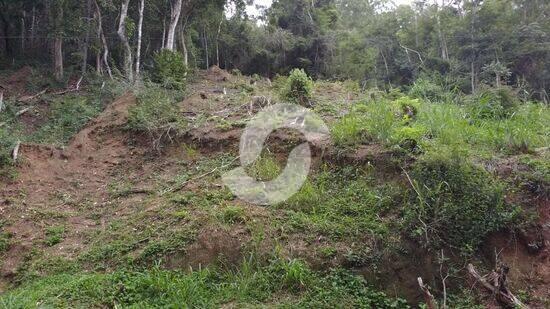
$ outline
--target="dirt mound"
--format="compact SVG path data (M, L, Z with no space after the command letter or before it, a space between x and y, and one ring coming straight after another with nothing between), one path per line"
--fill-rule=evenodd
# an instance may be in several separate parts
M4 80L0 82L1 88L4 88L5 94L6 97L15 96L19 96L25 93L26 86L29 78L32 74L32 68L28 66L25 66L12 74Z
M43 233L44 227L51 225L55 218L40 216L45 212L65 216L65 224L74 236L88 225L80 223L83 219L78 216L78 206L81 201L94 200L99 205L108 199L108 185L111 180L111 172L113 168L132 159L129 154L135 152L128 146L126 133L121 126L126 123L129 107L136 102L135 96L128 92L108 106L96 119L92 121L73 138L65 149L45 145L23 144L20 149L20 166L17 181L0 189L0 216L10 223L5 229L12 235L12 243L0 266L0 279L14 277L24 257L34 248L44 246L39 240ZM71 200L72 202L59 202L60 195L65 200ZM70 250L67 245L58 251ZM70 252L56 252L67 256Z
M213 82L217 82L228 81L231 79L231 74L215 65L214 65L207 70L206 78L211 81Z

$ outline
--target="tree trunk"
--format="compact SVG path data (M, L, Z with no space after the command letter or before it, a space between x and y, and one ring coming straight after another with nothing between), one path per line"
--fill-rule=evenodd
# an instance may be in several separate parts
M126 77L129 81L133 81L133 69L132 52L126 32L126 21L129 3L130 0L123 0L121 4L120 18L117 33L121 42L122 42L124 49L124 58L123 69Z
M182 46L182 50L184 61L185 66L188 67L188 52L185 39L185 26L184 26L180 33L180 38Z
M56 35L54 39L54 75L56 79L58 81L62 79L64 74L63 69L63 58L62 45L63 39L60 35Z
M103 47L103 61L107 69L110 78L113 79L112 73L110 67L108 63L108 59L109 51L106 39L103 31L102 24L102 18L100 8L97 2L97 0L94 0L94 1L98 23L98 36L100 37ZM98 67L98 71L102 71L101 67L99 65Z
M166 22L164 17L163 19L163 30L162 34L161 49L164 49L166 44L165 45L166 31Z
M221 27L223 20L223 15L222 17L219 24L216 39L216 57L218 68L220 65L219 48L219 36L221 31Z
M31 47L34 48L35 32L35 27L36 27L35 23L36 15L36 10L34 5L32 11L31 28L31 35L30 39Z
M176 27L178 23L181 12L182 6L182 0L177 0L174 4L171 0L171 16L168 31L165 48L172 51L174 50L174 42Z
M23 9L23 16L21 19L21 47L23 54L25 51L25 36L26 28L25 21L26 17L26 13Z
M88 51L90 32L90 28L91 22L90 24L91 6L91 0L84 0L86 5L86 27L84 40L83 47L82 61L81 68L82 74L85 75L87 71Z
M142 36L143 15L145 2L144 0L140 0L139 11L138 32L138 38L136 56L136 77L139 77L140 73L140 58L141 54Z
M440 44L441 54L441 58L445 60L448 60L448 52L445 38L441 28L442 28L440 19L440 15L439 12L440 12L438 3L437 5L436 3L436 14L437 28Z
M209 57L208 46L208 42L206 30L203 26L204 36L204 41L206 61L206 69L208 69L210 65L209 64Z

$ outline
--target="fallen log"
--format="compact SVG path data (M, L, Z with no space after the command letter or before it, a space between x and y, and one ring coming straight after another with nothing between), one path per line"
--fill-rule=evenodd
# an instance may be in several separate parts
M506 306L514 308L519 308L528 309L529 307L521 302L517 297L510 292L506 285L508 269L504 267L500 266L497 271L492 271L488 276L482 276L477 272L472 264L469 264L467 267L469 274L479 283L486 289L492 293L495 297L498 302Z

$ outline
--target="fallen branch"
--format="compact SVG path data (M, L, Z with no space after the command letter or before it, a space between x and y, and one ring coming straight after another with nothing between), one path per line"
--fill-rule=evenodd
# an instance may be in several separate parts
M418 283L423 293L426 304L428 309L437 309L437 305L434 297L429 290L429 288L423 283L423 279L420 277L418 277Z
M4 106L3 101L3 92L0 92L0 112L2 111Z
M12 152L12 158L14 162L16 162L18 157L20 147L21 143L22 142L18 141Z
M25 108L16 113L16 115L14 116L18 117L24 114L29 111L29 110L33 108L33 106L31 106L26 108Z
M18 99L18 101L23 102L28 102L33 100L46 93L47 89L45 89L34 95L27 96L23 96Z
M161 194L161 196L167 193L173 193L178 191L182 189L189 183L196 180L203 178L212 174L219 170L227 167L231 165L240 158L237 155L237 157L232 160L232 161L228 163L215 168L209 172L189 179L185 181L177 186L170 189L169 189Z
M77 83L74 87L70 87L64 90L63 90L53 93L55 95L60 95L72 92L75 92L80 90L80 86L83 79L82 75L77 82Z
M507 269L502 269L492 272L486 276L482 276L477 272L472 264L469 264L467 267L469 274L486 289L492 293L495 297L497 301L507 306L515 308L521 308L528 309L529 307L521 302L520 300L509 291L506 285L506 275L508 271ZM488 281L486 278L492 279Z

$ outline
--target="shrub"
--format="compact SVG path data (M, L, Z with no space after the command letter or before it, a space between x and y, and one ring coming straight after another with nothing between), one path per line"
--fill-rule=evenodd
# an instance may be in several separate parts
M446 151L440 151L436 154L432 154L422 157L414 166L412 174L412 181L416 195L416 201L406 209L406 218L412 224L413 234L421 239L428 245L438 246L447 245L470 252L476 249L482 241L489 233L497 231L513 221L518 213L518 208L508 205L504 199L504 187L482 168L478 167L454 154Z
M127 125L128 129L140 133L145 133L149 135L154 146L158 151L163 141L180 134L186 129L187 125L185 121L179 114L179 110L175 100L168 91L157 87L151 86L144 90L138 97L138 101L137 105L130 107Z
M442 103L447 101L448 97L447 91L441 86L435 83L426 77L417 79L409 90L409 94L414 98L418 98L424 100L428 102L438 103Z
M154 62L153 81L157 82L163 85L165 88L182 90L185 86L185 82L187 70L187 67L185 66L183 56L179 53L165 49L164 49L154 55Z
M306 106L310 105L310 99L312 98L313 86L313 82L311 78L307 75L303 69L296 69L292 70L286 83L286 85L283 91L283 98L291 102Z
M482 90L477 94L471 97L468 104L470 117L474 119L498 119L509 118L516 110L518 101L513 92L509 88L504 87L500 88L491 88Z

